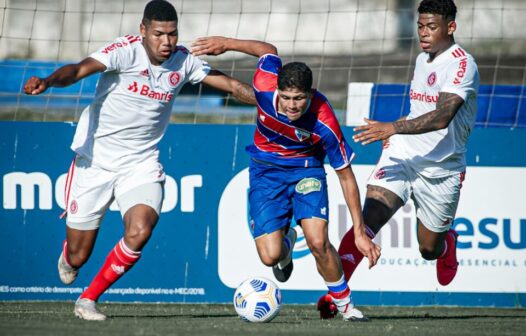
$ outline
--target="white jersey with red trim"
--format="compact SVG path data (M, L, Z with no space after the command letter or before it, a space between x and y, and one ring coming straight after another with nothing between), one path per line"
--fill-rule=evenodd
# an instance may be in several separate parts
M446 129L420 134L402 134L393 136L389 143L396 148L396 153L400 153L403 159L411 160L411 166L426 177L442 177L465 171L465 161L466 143L476 120L477 106L477 97L479 85L479 74L474 58L458 45L455 44L439 55L430 63L428 53L422 53L417 57L416 64L410 90L410 98L411 108L407 119L413 119L436 109L439 92L453 93L461 97L464 102Z
M83 111L78 124L71 148L78 154L90 160L94 164L106 169L114 171L148 160L158 160L158 145L169 123L173 102L184 84L188 82L194 84L203 80L211 70L207 63L192 55L183 47L177 47L169 59L157 66L151 64L140 37L127 35L117 39L112 43L91 54L90 57L106 65L106 70L100 77L93 102Z

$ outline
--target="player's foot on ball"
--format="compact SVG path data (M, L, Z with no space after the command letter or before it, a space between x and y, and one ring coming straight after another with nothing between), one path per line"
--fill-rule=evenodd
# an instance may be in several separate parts
M64 257L63 252L62 252L58 260L58 270L60 279L64 284L68 285L74 282L74 281L77 277L79 270L79 269L73 267L67 264Z
M74 311L75 315L81 319L93 321L102 321L106 319L106 316L98 311L96 307L96 302L92 300L85 298L80 298L76 301Z
M342 315L344 321L366 322L370 320L365 316L364 316L362 312L352 305L352 303L348 303L350 304L347 304L342 307L337 307L339 311Z
M443 256L437 259L436 265L437 271L437 278L439 283L444 286L448 285L453 280L456 275L458 267L458 263L456 255L456 246L458 234L451 228L446 236L446 248L447 250Z
M293 267L292 255L294 247L297 237L297 233L294 228L289 228L289 229L286 235L290 243L290 247L287 256L276 265L272 267L273 273L276 279L281 282L286 282L290 277L292 273Z
M332 298L329 294L324 294L326 295L321 296L318 301L317 304L317 311L318 309L320 315L320 319L332 319L338 314L338 310L336 305L333 303Z

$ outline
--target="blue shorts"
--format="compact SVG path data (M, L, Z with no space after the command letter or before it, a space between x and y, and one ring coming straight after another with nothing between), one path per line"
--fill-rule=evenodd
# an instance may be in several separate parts
M301 219L310 218L318 218L328 221L328 200L326 174L323 167L284 167L251 160L249 171L250 181L249 199L251 232L254 238L274 232L289 225L293 217L298 223Z

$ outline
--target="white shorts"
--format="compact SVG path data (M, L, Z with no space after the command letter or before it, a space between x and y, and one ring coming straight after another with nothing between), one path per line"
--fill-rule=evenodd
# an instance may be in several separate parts
M162 203L162 186L165 176L162 165L156 161L147 161L136 165L128 169L124 169L118 172L109 171L93 165L85 158L77 156L70 167L66 181L65 196L67 219L67 226L81 230L90 230L98 228L104 214L112 202L116 200L122 216L133 206L137 204L145 204L151 206L159 215Z
M414 170L411 165L411 161L402 160L394 157L389 149L384 149L380 159L368 180L368 185L372 185L381 187L391 191L400 197L405 204L411 196L413 200L416 208L416 214L425 227L434 232L443 232L449 230L453 222L458 205L462 183L464 179L464 173L457 173L446 177L432 178L427 177Z

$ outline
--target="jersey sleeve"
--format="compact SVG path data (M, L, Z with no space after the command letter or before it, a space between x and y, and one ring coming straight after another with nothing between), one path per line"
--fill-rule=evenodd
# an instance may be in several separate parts
M348 166L354 157L354 153L344 137L334 112L330 104L327 99L323 97L320 101L315 103L313 107L317 110L318 116L318 123L316 132L320 134L325 152L326 152L330 165L336 170L342 169Z
M447 68L447 78L445 83L439 92L446 92L455 94L461 97L465 101L470 94L475 93L477 88L479 79L477 66L472 57L466 57L455 59Z
M192 84L196 84L202 81L209 73L211 69L210 65L205 61L197 57L186 51L188 55L187 61L188 68L187 66L188 72L188 81ZM185 52L185 48L177 47L183 50L180 52Z
M115 71L119 72L125 69L130 65L133 58L133 50L131 45L140 41L139 37L126 36L118 38L111 43L106 45L88 56L100 62L106 66L105 72Z
M258 62L257 69L254 75L253 86L255 91L274 91L277 86L277 79L278 75L281 70L282 66L282 62L280 57L276 55L270 54L265 55L261 56Z

